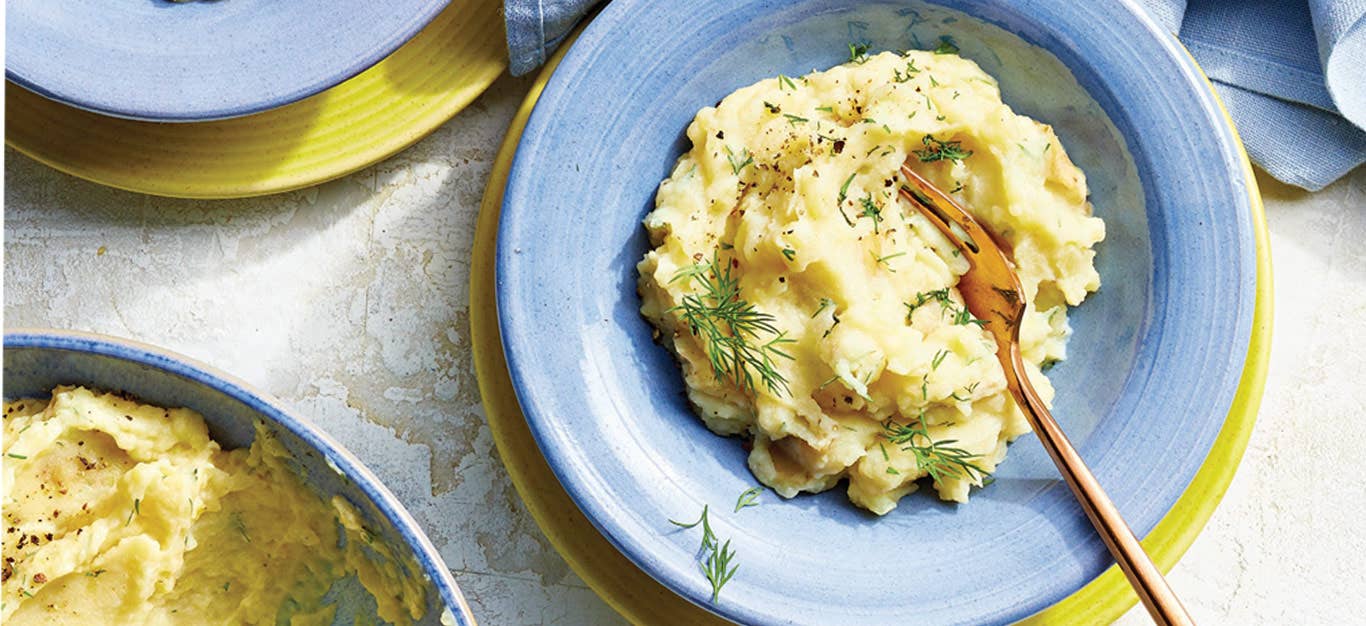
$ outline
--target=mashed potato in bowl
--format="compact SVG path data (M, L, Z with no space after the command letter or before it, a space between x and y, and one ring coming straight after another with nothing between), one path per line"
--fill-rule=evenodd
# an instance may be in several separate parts
M332 624L337 606L324 597L335 582L353 573L374 597L381 618L395 624L408 624L426 612L423 585L406 573L419 571L410 557L402 562L363 525L359 512L339 496L327 501L307 487L291 464L291 455L266 427L259 425L251 448L223 451L210 437L203 417L187 409L168 409L142 404L131 398L74 387L58 387L49 400L18 399L4 404L3 480L3 601L0 618L6 624L223 624L251 623Z
M690 401L711 431L753 439L748 465L758 479L785 497L829 489L846 478L851 501L880 515L889 511L927 475L942 499L967 502L970 486L981 486L1005 456L1008 443L1030 429L1005 386L987 325L966 310L955 286L969 265L935 227L899 198L899 167L904 161L961 202L1010 246L1029 304L1019 339L1030 378L1046 402L1054 392L1040 367L1065 357L1068 307L1077 305L1101 284L1093 265L1094 245L1104 238L1104 224L1092 214L1084 175L1070 160L1050 127L1015 113L1003 103L995 80L973 63L941 48L935 52L852 54L850 63L802 77L779 76L745 87L698 113L687 132L693 146L659 187L655 209L644 219L653 247L638 265L642 312L681 363Z

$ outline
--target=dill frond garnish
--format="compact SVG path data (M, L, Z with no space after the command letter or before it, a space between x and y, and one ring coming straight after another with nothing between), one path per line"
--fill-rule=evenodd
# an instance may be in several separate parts
M786 118L790 125L794 126L799 123L804 123L809 121L807 118L791 114L784 113L784 117Z
M855 44L853 43L848 43L849 55L849 61L861 64L866 62L869 49L868 45L864 43Z
M899 83L903 83L909 81L916 74L920 73L920 69L916 67L914 59L911 59L907 64L905 74L900 70L894 69L894 82Z
M837 199L837 207L847 224L852 227L854 223L845 212L843 206L847 198L848 189L856 174L852 172L841 186L839 192Z
M904 251L881 256L878 256L870 251L870 255L872 255L876 263L880 265L887 265L889 271L894 272L896 271L887 262L892 259L907 255L907 252Z
M922 139L922 143L927 147L913 152L923 162L930 162L946 160L953 161L960 161L971 156L974 152L970 150L962 150L961 141L940 141L931 134L927 134Z
M948 440L936 441L930 437L923 413L911 424L900 424L889 418L883 422L883 436L891 443L901 446L901 450L911 452L918 467L937 482L947 478L965 478L970 479L987 477L988 473L974 462L979 457L953 445L957 440Z
M879 233L879 226L882 220L881 209L873 200L870 194L860 200L862 211L859 216L871 218L873 223L875 234Z
M822 297L819 301L819 305L815 312L811 316L813 320L817 316L824 310L828 307L834 305L834 301L828 298Z
M725 147L726 157L735 175L739 175L742 170L753 163L753 157L747 149L742 149L740 156L740 160L734 155L729 147Z
M936 54L957 54L961 51L952 38L948 34L940 37L939 43L933 51Z
M712 588L711 602L716 603L722 588L734 575L738 569L738 565L730 565L736 554L730 547L730 539L718 546L717 538L709 523L709 507L705 505L697 522L683 523L670 519L669 522L684 529L690 529L702 524L703 535L699 553L699 566Z
M684 296L681 304L670 310L682 312L682 318L693 334L701 339L716 379L731 381L744 392L755 393L755 374L773 394L790 394L787 380L775 366L775 357L794 359L780 347L794 341L776 327L774 316L761 311L741 297L738 278L732 275L731 264L722 264L718 252L714 252L712 260L681 269L671 280L691 279L701 288L700 292Z
M930 302L937 302L943 307L947 308L951 307L953 303L949 296L949 288L946 287L941 289L923 292L917 294L913 303L910 302L904 303L907 308L907 321L909 321L913 313L920 307Z
M976 325L980 328L985 326L988 322L977 318L964 306L954 315L953 324L958 325Z
M949 351L940 349L934 356L932 360L931 369L932 371L937 370L949 353Z
M779 73L778 78L777 76L780 86L780 90L787 88L789 88L795 91L797 87L791 79L785 75Z

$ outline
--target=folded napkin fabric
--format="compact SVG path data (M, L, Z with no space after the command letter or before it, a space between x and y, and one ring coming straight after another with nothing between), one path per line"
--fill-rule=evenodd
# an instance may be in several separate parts
M1366 0L1136 0L1161 26L1177 34L1210 77L1235 122L1252 160L1278 180L1310 190L1320 189L1366 161L1366 73ZM538 68L599 0L504 0L511 72L518 76Z
M1178 35L1213 82L1241 134L1251 159L1277 179L1310 190L1320 189L1366 161L1366 67L1366 0L1140 0L1140 4L1162 25Z

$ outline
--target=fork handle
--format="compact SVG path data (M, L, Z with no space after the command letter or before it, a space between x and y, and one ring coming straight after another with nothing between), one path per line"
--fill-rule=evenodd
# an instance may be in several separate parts
M1153 562L1038 395L1026 375L1018 345L1012 342L1009 357L1014 367L1005 367L1008 385L1035 432L1098 533L1156 624L1164 626L1193 626L1194 622L1160 571Z

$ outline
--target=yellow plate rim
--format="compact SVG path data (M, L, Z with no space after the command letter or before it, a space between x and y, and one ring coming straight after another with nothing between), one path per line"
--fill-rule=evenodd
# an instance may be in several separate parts
M548 467L530 433L508 378L497 318L494 286L496 234L506 179L528 116L570 42L565 44L540 73L510 125L491 172L481 206L472 255L469 300L472 349L481 396L495 444L517 490L540 528L575 572L614 609L634 623L722 623L718 617L672 593L620 555L573 504ZM1242 375L1233 403L1211 450L1187 489L1142 543L1161 569L1168 572L1197 537L1222 498L1237 469L1253 429L1264 389L1270 354L1273 308L1270 245L1263 204L1250 162L1238 143L1251 204L1256 254L1256 281L1253 325ZM1117 566L1112 567L1061 601L1020 622L1025 624L1110 623L1138 602ZM1237 130L1224 110L1226 123L1237 140ZM623 564L627 575L633 584L623 584Z
M454 0L413 38L374 66L328 90L297 102L249 116L216 121L167 123L133 121L96 114L47 99L6 80L6 144L28 157L67 174L118 189L162 196L198 199L242 198L290 191L339 178L383 160L416 143L469 105L501 75L507 64L499 0Z

